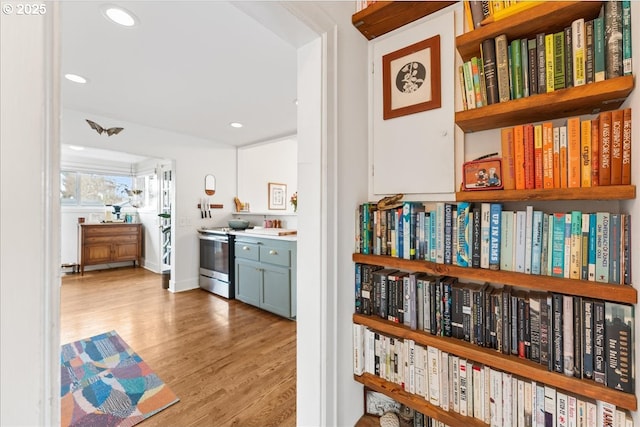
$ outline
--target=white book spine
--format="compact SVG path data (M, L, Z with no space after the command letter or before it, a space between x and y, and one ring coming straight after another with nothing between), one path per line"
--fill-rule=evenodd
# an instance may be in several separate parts
M525 427L525 393L524 380L518 378L517 383L517 394L518 398L517 415L517 427Z
M467 370L466 368L467 374L467 390L468 388L467 397L467 414L469 417L473 417L474 411L474 395L473 390L474 386L473 375L473 362L467 360L466 362Z
M568 427L577 427L577 399L575 396L567 395L567 406L568 410L567 419L567 423Z
M616 427L614 426L616 407L612 403L601 401L596 401L596 406L597 420L598 426L605 427Z
M545 419L551 419L553 423L551 427L557 427L556 420L556 391L553 387L545 386L545 403L544 407L545 413Z
M532 423L532 409L533 411L532 402L532 395L535 395L535 393L532 393L532 384L528 381L524 381L524 417L525 427L531 427Z
M353 370L355 375L362 375L365 369L364 366L364 336L365 326L358 324L353 324L353 359Z
M483 392L484 390L483 402L484 406L483 411L484 417L483 421L487 424L490 424L491 420L491 415L490 408L491 404L490 400L491 380L491 369L487 366L483 366L483 377L484 383Z
M556 394L556 399L557 405L556 409L557 417L557 427L568 427L567 419L568 415L567 406L567 396L565 393L558 391Z
M533 206L528 205L530 206L526 206L525 233L525 274L531 274L532 259L533 239Z
M594 402L588 401L587 403L586 401L587 411L587 427L598 427L597 410L596 405Z
M474 401L473 410L473 414L474 418L481 420L484 418L482 411L483 410L482 399L483 393L482 386L484 382L482 378L482 367L476 363L473 366L473 403Z
M491 401L490 412L490 423L491 427L503 427L503 404L502 391L503 387L502 380L502 372L492 369L490 371L491 382L490 403Z
M429 377L429 401L432 405L436 406L440 406L440 358L439 351L437 348L429 346L428 349Z
M569 295L563 295L563 310L562 314L563 318L562 322L563 334L563 367L565 375L573 377L574 373L574 333L573 326L574 322L573 303L573 297ZM581 333L580 331L576 331L575 333ZM576 313L577 316L580 313Z
M437 202L436 207L436 263L444 263L444 202Z
M415 358L416 346L414 340L405 340L408 341L409 359L409 392L416 395L415 371Z
M451 358L452 362L451 371L452 380L453 402L453 411L460 414L460 383L459 379L460 375L460 371L459 362L460 360L458 356L453 356L452 354Z
M460 414L464 416L468 416L467 405L467 396L468 392L467 381L467 363L465 359L459 359L459 371L460 393Z
M502 211L501 230L501 238L500 261L500 269L504 271L513 271L514 247L515 221L514 212L512 211Z
M504 427L511 426L513 421L512 402L512 374L504 372L502 375L502 399L503 397L502 408L503 411L502 416L502 423Z
M515 271L523 273L525 272L526 236L526 211L516 211L516 221L515 252Z
M448 359L448 353L441 350L440 355L441 360L440 365L440 406L443 410L448 411L449 409L449 392Z

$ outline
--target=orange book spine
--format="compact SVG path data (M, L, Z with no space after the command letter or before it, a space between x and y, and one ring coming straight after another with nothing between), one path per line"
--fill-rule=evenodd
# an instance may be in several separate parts
M591 158L592 150L591 146L592 138L591 133L592 125L591 120L588 119L581 122L581 130L580 134L581 140L581 187L591 187L592 176L591 163L592 162Z
M631 139L632 133L631 108L626 108L623 112L623 120L622 143L622 185L631 185Z
M542 124L543 142L543 188L550 189L554 187L553 164L553 126L552 122L545 122Z
M561 188L560 171L560 127L554 127L553 130L553 188Z
M514 139L515 177L515 189L520 190L525 190L525 153L524 144L523 125L518 125L513 128L514 130Z
M503 189L507 190L511 190L515 189L515 169L514 146L514 139L513 141L514 133L513 128L503 128L501 131L502 166L502 175Z
M567 135L568 139L567 144L567 188L579 188L581 185L581 132L580 117L572 117L567 120Z
M599 185L611 185L611 130L612 114L610 111L600 113L599 118L600 133L599 148Z
M536 189L540 189L544 188L543 180L544 178L543 148L543 128L542 124L538 124L534 126L534 180Z
M560 126L560 148L559 152L560 170L560 188L568 188L568 146L567 125L563 126Z
M535 151L534 128L533 124L526 124L523 126L524 140L524 151L525 159L524 157L525 180L525 189L535 189Z
M599 186L599 165L600 161L599 150L599 142L600 138L599 127L599 118L594 118L591 122L591 135L592 139L591 144L591 171L592 177L591 182L591 186Z
M622 144L623 110L615 110L612 112L611 131L611 180L611 185L620 185L622 181Z

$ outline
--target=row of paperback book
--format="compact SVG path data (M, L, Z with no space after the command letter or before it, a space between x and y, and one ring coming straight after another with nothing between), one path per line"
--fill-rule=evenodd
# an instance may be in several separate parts
M434 406L469 417L477 419L493 427L530 426L586 427L607 426L624 427L633 425L632 419L627 412L611 403L587 398L506 372L500 371L458 355L448 353L431 346L422 346L409 339L401 339L385 335L361 325L353 324L354 353L354 374L369 373L402 386L405 391L421 397Z
M459 203L437 202L431 210L419 202L403 202L401 207L378 211L375 204L367 203L360 205L357 216L356 251L365 254L384 255L407 259L415 259L464 267L483 268L616 284L631 284L630 240L631 232L631 215L606 212L584 213L579 211L546 213L529 206L517 211L504 210L501 203Z
M515 0L472 0L464 2L465 23L468 31L479 28L490 21L501 19L512 14L523 10L531 6L533 2L529 1Z
M460 87L464 109L470 109L567 88L632 74L630 1L605 1L599 16L592 20L576 19L564 29L554 33L539 33L530 38L508 40L505 34L484 40L481 45L481 57L473 57L459 68Z
M528 292L507 286L478 285L461 283L457 278L406 272L358 263L355 274L355 312L372 315L438 336L452 337L541 364L549 370L578 378L589 379L617 390L632 393L634 385L634 309L632 305L548 292Z
M502 183L505 190L572 188L612 185L631 185L631 137L632 131L631 108L611 111L602 112L596 118L582 120L578 117L570 117L562 126L555 126L550 122L535 124L530 123L501 129L502 169Z

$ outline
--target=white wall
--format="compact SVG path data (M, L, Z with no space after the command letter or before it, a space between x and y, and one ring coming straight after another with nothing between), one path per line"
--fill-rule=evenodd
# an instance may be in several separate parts
M59 48L58 38L50 37L56 28L58 10L55 4L47 3L47 14L27 17L4 13L0 15L0 290L0 426L40 426L57 424L59 408L59 258L59 215L57 165L59 161L58 134L59 95L53 82L59 78L57 55ZM6 2L2 4L15 6L16 2Z
M193 289L198 287L198 263L199 255L197 229L203 226L221 226L226 224L234 209L233 198L236 193L236 151L235 147L163 130L148 127L124 121L71 110L64 110L61 141L66 144L80 145L104 148L108 141L108 149L146 156L174 160L174 217L172 235L174 262L170 289L174 291ZM213 210L213 219L202 219L197 205L201 197L205 197L204 188L204 179L207 174L216 175L216 194L210 197L210 203L222 203L225 209ZM116 122L126 129L119 134L108 139L92 130L85 122L86 117L98 122Z
M250 202L250 211L258 213L268 212L273 214L292 213L294 208L289 202L291 195L297 191L297 160L298 156L297 139L294 135L294 137L247 146L239 147L237 153L238 183L238 198L243 202ZM268 182L285 184L287 205L284 211L280 210L268 211Z

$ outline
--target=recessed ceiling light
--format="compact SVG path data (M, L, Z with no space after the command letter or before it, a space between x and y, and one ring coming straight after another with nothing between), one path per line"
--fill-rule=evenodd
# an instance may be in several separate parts
M229 124L231 125L229 126L236 128L242 128L243 126L244 125L238 122L233 122Z
M129 11L121 7L117 6L110 5L103 8L103 13L107 18L113 22L126 27L132 27L136 25L138 21L136 17Z
M79 75L70 73L66 73L68 74L65 74L65 78L73 82L82 84L87 83L87 79Z
M69 149L77 151L81 151L84 150L84 147L81 146L69 145Z

